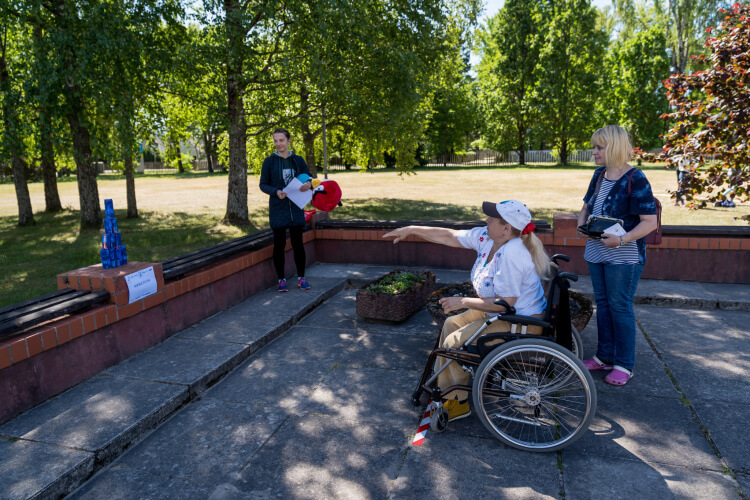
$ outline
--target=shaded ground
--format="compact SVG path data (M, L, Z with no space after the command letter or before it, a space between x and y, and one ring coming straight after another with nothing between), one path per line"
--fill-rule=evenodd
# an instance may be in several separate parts
M438 330L424 308L401 325L370 324L355 315L355 290L339 289L342 278L372 279L390 268L316 265L307 272L316 294L330 289L330 297L294 290L287 294L265 291L137 356L0 427L0 433L16 451L10 463L3 459L4 440L0 439L0 463L5 471L32 469L44 455L51 464L66 460L80 468L90 467L89 459L105 465L72 494L71 498L381 498L655 498L743 498L750 489L750 441L743 425L750 406L750 382L745 375L750 368L750 311L637 306L638 327L636 375L628 385L618 388L603 384L601 374L594 375L599 399L597 415L587 435L558 453L536 454L514 450L493 439L475 416L451 424L445 434L428 433L422 446L410 445L422 414L408 402ZM248 346L255 346L249 356L213 386L203 374L215 369L220 360L231 359ZM0 497L23 498L49 469L45 468L0 490ZM150 415L159 411L173 412L153 431L134 415ZM595 318L582 333L588 354L596 344ZM743 299L742 289L712 286L713 294ZM683 295L706 296L705 284L683 284ZM464 272L439 271L442 283L463 281ZM258 339L266 338L268 330L284 334L258 351ZM657 282L644 282L643 290L655 297L664 297ZM130 446L121 436L141 424L144 429ZM163 410L154 410L151 402L161 398Z

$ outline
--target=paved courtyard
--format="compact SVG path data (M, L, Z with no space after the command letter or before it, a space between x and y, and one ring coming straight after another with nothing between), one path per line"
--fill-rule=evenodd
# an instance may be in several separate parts
M424 308L401 325L370 324L355 315L355 290L345 283L375 278L391 268L316 265L307 273L314 290L281 294L269 289L112 368L0 427L0 465L9 479L0 483L0 498L44 497L60 487L61 474L81 484L69 497L120 499L169 498L328 498L387 499L416 498L712 498L746 498L750 491L750 435L746 424L750 408L750 311L709 308L704 303L729 301L729 307L750 309L749 287L681 283L669 288L644 281L642 302L684 307L637 305L638 334L636 375L626 387L604 385L601 374L594 374L598 396L598 413L586 436L557 453L534 454L512 449L493 439L475 416L452 423L443 434L428 433L422 446L410 445L423 412L408 403L438 330ZM589 356L597 344L595 317L581 334ZM464 282L467 272L437 271L442 283ZM41 458L59 465L57 472L36 465ZM590 293L585 278L575 287Z

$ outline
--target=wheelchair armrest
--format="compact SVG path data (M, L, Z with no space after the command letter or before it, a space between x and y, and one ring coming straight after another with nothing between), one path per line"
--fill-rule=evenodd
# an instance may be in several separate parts
M511 314L498 315L498 320L524 325L528 325L537 326L544 328L548 328L550 325L550 323L539 318L530 316Z
M501 298L497 298L494 302L495 305L499 305L505 307L507 311L503 312L502 312L498 314L505 316L503 315L511 314L512 315L516 313L516 309L512 306L508 304L505 300Z

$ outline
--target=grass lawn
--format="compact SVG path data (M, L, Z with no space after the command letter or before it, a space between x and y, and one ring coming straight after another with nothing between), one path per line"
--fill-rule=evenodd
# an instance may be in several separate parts
M334 218L449 220L478 220L484 217L479 207L484 200L519 199L528 205L535 219L551 220L554 213L579 211L594 167L585 166L556 166L416 169L415 174L399 176L395 171L360 172L356 171L333 172L328 176L341 185L344 206L333 211ZM125 219L126 198L124 177L103 175L98 180L100 199L112 198L129 260L156 262L267 227L267 196L259 191L257 175L248 178L250 228L239 229L219 223L226 209L227 174L149 174L135 179L140 219ZM58 182L62 204L67 210L55 215L43 214L44 201L43 184L35 183L29 185L37 225L29 228L17 228L17 208L13 183L0 183L0 265L6 279L0 283L0 307L56 290L56 274L99 262L100 231L79 233L78 195L75 177ZM711 208L695 211L674 207L667 190L676 188L676 176L673 171L648 165L643 168L664 208L662 219L665 225L747 225L735 218L750 214L750 203L735 208Z

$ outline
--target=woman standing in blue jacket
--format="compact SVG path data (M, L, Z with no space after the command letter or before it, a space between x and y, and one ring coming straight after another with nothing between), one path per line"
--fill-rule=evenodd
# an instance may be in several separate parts
M285 257L286 233L288 228L298 277L298 287L304 290L309 290L310 286L304 277L306 258L302 236L303 229L305 224L304 211L289 199L283 189L295 178L302 174L306 174L311 177L310 171L304 160L289 149L290 134L287 130L280 128L273 131L274 148L277 150L263 161L260 179L260 189L269 196L269 217L274 239L273 260L278 279L278 292L288 292L284 271L285 265ZM311 189L311 181L306 181L299 190L304 191Z
M635 359L635 319L633 309L634 296L646 259L646 247L644 238L657 227L656 205L649 182L643 172L632 167L627 162L633 157L633 149L627 131L616 125L610 125L596 131L591 138L594 162L601 167L594 172L578 220L579 226L585 223L589 215L604 216L623 220L624 235L619 236L605 233L600 240L587 240L584 256L589 268L597 307L598 346L596 355L583 362L589 370L606 370L610 372L605 378L605 382L614 385L625 385L632 376Z

